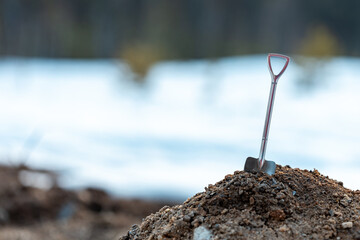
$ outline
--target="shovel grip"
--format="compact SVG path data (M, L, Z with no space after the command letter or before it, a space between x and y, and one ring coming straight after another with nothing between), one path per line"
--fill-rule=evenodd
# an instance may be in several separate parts
M272 81L277 82L277 81L280 77L285 71L289 63L290 59L289 57L284 55L273 53L269 53L268 56L268 65L269 71L271 75L272 79ZM278 74L274 74L273 69L271 65L271 58L280 58L285 60L285 63L282 69Z

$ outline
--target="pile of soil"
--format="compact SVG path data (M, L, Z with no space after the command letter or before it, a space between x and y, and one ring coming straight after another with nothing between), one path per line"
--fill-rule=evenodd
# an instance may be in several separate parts
M338 182L320 174L317 170L312 171L293 169L288 166L283 167L277 166L276 174L271 176L263 173L249 173L237 170L233 175L228 175L221 181L205 188L205 191L197 194L180 205L169 207L164 207L159 211L146 217L140 225L135 225L119 240L142 239L154 240L167 239L192 239L196 240L225 239L229 240L236 239L360 239L360 191L352 191L343 187L342 182Z
M126 199L116 198L108 194L104 190L93 188L89 188L73 191L69 191L58 186L57 181L57 175L53 172L45 170L33 169L26 166L0 166L0 239L13 240L20 240L24 239L29 240L47 239L66 240L76 239L89 240L98 240L117 239L122 235L135 223L140 223L143 218L149 214L157 211L166 204L171 202L149 201L134 199ZM23 176L40 175L52 181L52 185L44 189L37 187L31 185L31 178Z

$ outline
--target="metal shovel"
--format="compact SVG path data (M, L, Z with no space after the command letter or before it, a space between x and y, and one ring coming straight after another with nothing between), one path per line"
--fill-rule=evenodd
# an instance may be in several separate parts
M276 87L279 79L286 69L290 60L288 56L278 54L270 53L267 58L268 62L268 65L272 80L267 110L263 134L260 151L259 158L248 157L245 163L244 170L248 172L259 171L264 172L270 175L274 174L276 169L276 165L274 161L265 160L265 156L268 138L269 130L274 102L275 98ZM285 63L281 70L278 74L274 74L273 68L271 64L271 59L275 59L273 58L281 59L285 61Z

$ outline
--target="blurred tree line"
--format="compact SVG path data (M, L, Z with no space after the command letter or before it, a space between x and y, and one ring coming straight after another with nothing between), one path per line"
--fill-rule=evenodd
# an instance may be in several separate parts
M109 58L120 57L135 62L140 66L162 59L216 58L222 56L271 52L280 52L290 54L302 54L318 56L339 54L355 56L360 56L360 1L356 0L341 1L331 0L257 0L89 0L0 0L0 55L5 56L20 56L66 58Z

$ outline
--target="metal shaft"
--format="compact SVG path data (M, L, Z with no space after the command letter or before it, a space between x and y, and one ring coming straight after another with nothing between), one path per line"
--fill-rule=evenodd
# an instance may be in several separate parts
M274 101L275 99L275 95L277 84L276 77L273 77L271 85L269 98L268 103L267 110L264 127L262 140L259 157L259 169L261 169L264 163L266 150L268 138L269 131L271 120L273 108Z

